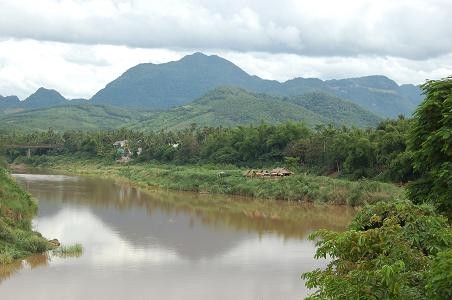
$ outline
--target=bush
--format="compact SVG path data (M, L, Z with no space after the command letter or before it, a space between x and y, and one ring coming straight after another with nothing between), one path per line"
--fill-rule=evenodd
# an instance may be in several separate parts
M444 284L445 279L432 276L429 272L431 266L435 264L435 256L443 263L437 263L440 269L444 262L438 253L446 250L452 245L452 233L445 217L436 214L432 206L417 206L408 201L389 202L383 202L365 207L355 218L348 231L340 233L321 230L311 235L311 239L317 239L317 247L316 258L323 258L332 257L331 261L325 270L319 269L303 274L307 287L318 289L309 299L424 299L427 294L427 284L433 289L437 286ZM444 293L451 293L451 287L446 287Z

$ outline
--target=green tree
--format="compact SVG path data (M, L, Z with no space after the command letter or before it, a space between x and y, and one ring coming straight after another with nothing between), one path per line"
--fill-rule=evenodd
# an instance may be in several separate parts
M450 278L450 263L448 271L439 278L435 275L446 269L445 262L433 262L431 258L443 253L452 245L452 234L445 217L436 214L433 208L427 205L418 206L408 201L390 203L382 202L365 208L357 215L347 231L342 233L333 232L326 230L317 231L310 237L318 240L316 258L329 258L333 259L324 270L319 269L303 274L307 287L318 289L308 299L425 299L427 294L440 285L447 290L441 292L445 295L451 292L450 287L445 286L445 279ZM437 271L431 271L435 266Z
M414 169L420 174L420 178L409 186L409 198L416 203L421 203L425 202L434 203L440 211L446 214L450 218L452 215L452 76L442 80L428 81L421 86L426 98L416 111L414 117L414 121L409 142L409 149L412 153L414 162Z

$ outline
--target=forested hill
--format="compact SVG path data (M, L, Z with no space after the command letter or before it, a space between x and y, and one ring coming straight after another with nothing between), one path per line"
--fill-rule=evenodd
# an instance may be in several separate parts
M68 100L63 97L60 93L52 89L48 89L41 87L37 91L21 102L22 107L28 109L32 109L48 107L60 105L65 105Z
M163 109L191 102L219 86L232 86L244 88L251 91L283 96L293 96L315 91L323 91L351 101L372 112L382 117L392 117L402 114L409 116L422 99L419 88L413 85L404 85L400 86L385 76L370 76L338 80L330 80L324 81L313 78L297 78L281 83L277 81L266 80L250 75L229 61L215 55L208 56L200 52L186 56L178 61L161 64L140 64L128 70L97 93L92 98L93 103L126 107L132 107L144 109Z
M285 100L303 107L325 118L330 123L338 125L354 126L359 127L373 127L381 121L381 118L374 114L349 101L344 100L326 93L320 92L311 92L300 96L286 97Z
M302 121L311 126L321 124L352 125L363 127L376 126L381 119L369 112L349 102L321 93L308 94L300 97L284 98L249 92L243 89L230 87L220 87L191 103L158 113L153 113L147 120L131 126L136 129L168 129L168 130L185 128L194 123L199 126L226 127L248 124L256 124L262 121L269 123L281 123L289 120Z
M321 124L328 124L364 127L375 127L381 119L373 114L350 102L322 93L317 92L295 97L279 97L249 92L243 89L232 87L219 87L193 102L164 111L154 112L146 112L109 106L97 105L87 103L83 104L84 100L77 101L70 105L65 105L22 111L0 115L0 128L6 129L11 128L30 130L38 129L45 130L52 128L59 131L72 130L88 130L111 129L126 127L147 131L180 129L190 127L194 122L197 126L222 127L232 127L240 125L256 124L263 122L275 124L290 121L302 121L310 127Z
M13 112L18 112L22 111L42 108L46 108L64 105L74 105L91 103L84 99L75 99L69 100L62 96L58 91L41 87L28 97L22 101L16 96L10 96L4 97L0 95L0 113L4 112L8 113Z
M112 107L88 104L58 106L38 109L9 114L2 116L0 114L0 129L42 130L46 130L50 128L58 131L79 130L90 130L113 129L127 126L128 124L136 122L145 118L146 114L142 112Z

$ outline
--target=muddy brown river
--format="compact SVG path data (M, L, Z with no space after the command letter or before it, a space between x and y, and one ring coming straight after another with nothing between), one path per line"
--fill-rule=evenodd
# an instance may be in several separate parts
M240 201L254 201L224 196L156 191L148 193L126 186L122 186L106 180L58 175L34 174L15 174L16 181L39 201L39 211L33 222L34 229L49 238L57 238L65 245L82 243L84 250L80 257L59 257L52 254L34 256L10 265L0 266L0 300L39 299L198 299L257 299L301 299L309 293L300 277L303 272L326 266L326 261L313 259L315 248L314 243L306 239L309 233L320 228L343 230L354 215L354 209L338 206L291 206L287 209L300 209L300 217L295 220L285 220L252 217L243 213L232 213L216 209L191 209L190 204L203 200Z

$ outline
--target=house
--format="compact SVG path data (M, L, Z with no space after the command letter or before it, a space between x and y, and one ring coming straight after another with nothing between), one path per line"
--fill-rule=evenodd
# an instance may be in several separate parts
M117 160L115 161L124 163L130 161L131 159L132 153L129 148L128 145L128 140L123 140L121 141L116 141L116 142L112 144L117 148L116 154Z
M271 176L290 176L295 174L289 170L285 168L276 168L270 171Z
M294 173L289 170L285 168L276 168L270 171L266 170L248 170L244 172L244 176L247 177L275 177L290 176L294 174Z
M125 148L123 147L127 146L128 142L128 140L123 140L121 141L115 141L117 142L113 143L113 146L121 148Z

